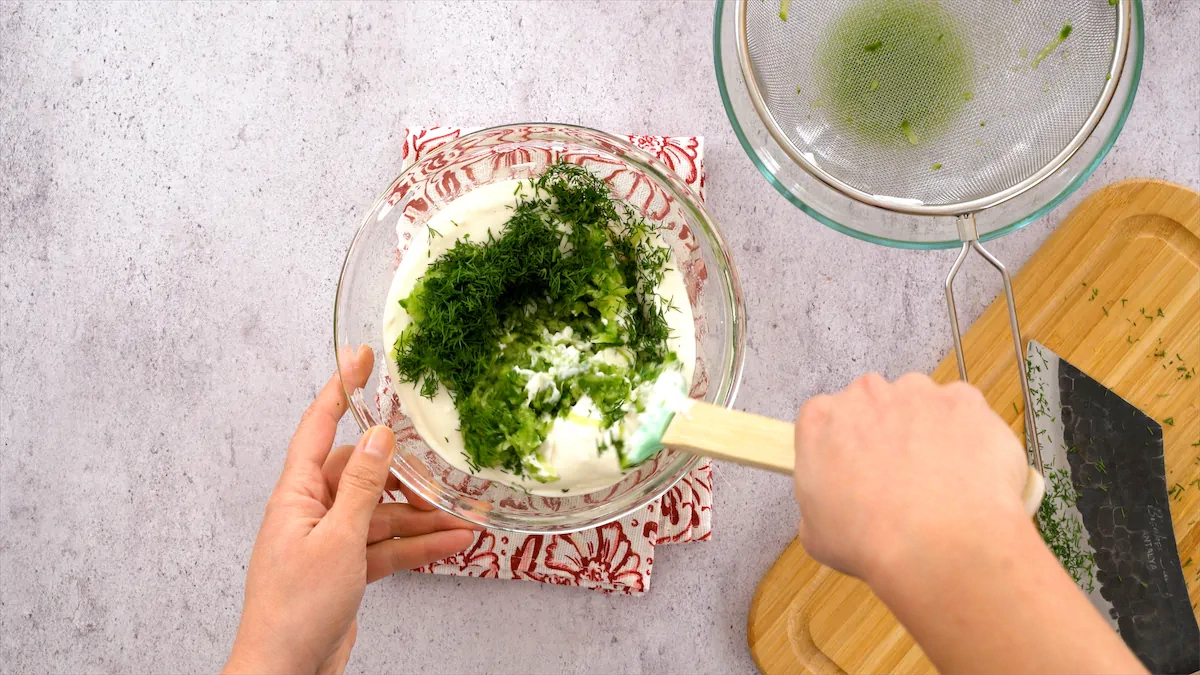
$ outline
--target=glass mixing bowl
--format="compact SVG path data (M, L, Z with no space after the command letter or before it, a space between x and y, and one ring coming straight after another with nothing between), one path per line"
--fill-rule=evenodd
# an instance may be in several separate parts
M624 516L657 499L701 461L688 453L665 451L628 474L620 483L595 493L566 497L535 496L499 483L483 481L450 466L419 437L392 392L386 362L391 346L383 344L382 317L394 270L413 236L421 232L428 218L449 202L476 187L499 181L534 178L559 158L583 166L609 183L614 193L648 220L662 223L661 235L683 270L695 319L698 358L691 395L716 404L731 406L738 390L744 357L745 315L738 279L728 251L713 220L695 194L665 164L621 138L588 128L547 124L525 124L491 128L462 136L433 150L399 176L374 203L355 234L342 267L334 310L335 355L344 346L370 345L376 356L374 370L364 388L346 391L353 415L363 431L376 424L390 424L398 441L391 471L409 488L439 508L485 527L525 533L563 533L597 526Z
M739 65L736 45L735 0L717 0L714 21L714 55L717 81L726 112L739 141L757 168L784 197L816 220L840 232L877 244L914 249L958 248L961 244L953 217L916 216L892 212L849 199L805 171L791 159L773 139L754 108ZM1058 171L1025 193L976 214L980 241L994 239L1036 221L1077 189L1094 171L1115 142L1132 107L1141 74L1144 42L1143 14L1140 0L1131 0L1130 41L1117 89L1106 111L1084 145ZM803 21L803 12L792 11L792 21Z

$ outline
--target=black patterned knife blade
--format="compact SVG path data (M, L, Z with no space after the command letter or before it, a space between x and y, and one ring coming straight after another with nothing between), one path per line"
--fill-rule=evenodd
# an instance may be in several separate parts
M1152 673L1194 673L1200 670L1200 630L1192 611L1173 531L1166 481L1162 429L1159 423L1036 341L1030 341L1027 358L1037 431L1047 480L1047 496L1038 514L1039 529L1066 569Z

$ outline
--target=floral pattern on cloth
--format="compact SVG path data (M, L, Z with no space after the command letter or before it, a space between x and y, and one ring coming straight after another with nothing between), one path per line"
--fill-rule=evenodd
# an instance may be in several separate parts
M485 578L516 579L592 589L608 593L639 595L648 590L655 551L657 545L709 540L712 533L712 466L705 461L656 501L622 519L592 529L560 535L529 535L497 531L480 532L468 549L443 560L415 569L419 572ZM624 136L633 144L659 158L704 199L703 137ZM404 170L420 159L422 155L474 129L440 127L406 128L402 157ZM416 437L410 421L403 415L398 399L385 381L376 394L378 406L403 443L406 434ZM402 500L401 494L386 493L385 500ZM407 247L407 241L398 241L398 258ZM497 161L522 161L518 156ZM469 492L469 483L459 487Z

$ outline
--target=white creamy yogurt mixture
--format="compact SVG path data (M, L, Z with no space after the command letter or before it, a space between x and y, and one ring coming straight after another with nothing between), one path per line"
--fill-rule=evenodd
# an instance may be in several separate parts
M402 382L390 350L411 319L398 302L409 295L430 264L460 240L485 241L490 233L498 238L517 204L520 192L531 193L528 183L512 180L481 186L456 199L431 217L426 226L440 235L415 236L394 276L385 306L383 332L388 371L404 411L422 438L447 462L461 471L486 479L515 486L539 496L565 496L601 490L620 481L623 475L618 454L606 441L601 414L586 395L576 403L567 417L555 420L540 450L558 476L558 480L543 482L495 468L471 469L459 425L459 416L449 393L443 385L432 399L423 397L415 384ZM691 384L696 350L693 317L682 273L672 257L655 292L666 309L664 314L671 331L667 347L678 356L685 387ZM559 374L555 369L578 367L579 352L570 327L547 337L546 359L553 364L550 374ZM531 374L527 387L531 401L540 391L557 386L549 373ZM627 357L617 347L598 351L592 358L601 362L624 363ZM637 426L635 412L630 412L622 435L628 437ZM649 381L638 388L651 388L655 384Z

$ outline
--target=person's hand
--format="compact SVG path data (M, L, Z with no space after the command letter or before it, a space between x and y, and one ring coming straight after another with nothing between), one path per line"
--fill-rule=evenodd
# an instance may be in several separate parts
M801 516L799 537L806 550L819 562L871 582L874 573L922 547L929 548L968 531L984 531L999 518L1025 518L1020 497L1027 473L1024 449L1002 419L990 409L980 391L963 382L939 385L923 374L908 374L891 384L875 373L856 380L842 393L814 397L801 408L796 425L795 494Z
M468 524L420 500L388 474L395 441L389 427L372 427L354 446L344 446L330 452L338 422L348 406L336 372L304 415L289 446L282 474L267 504L249 564L242 617L226 672L342 672L357 634L355 617L367 584L399 570L413 568L448 556L469 547L474 535ZM363 387L372 369L374 355L366 346L340 355L348 387ZM384 487L402 490L410 503L378 503Z

